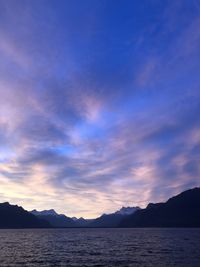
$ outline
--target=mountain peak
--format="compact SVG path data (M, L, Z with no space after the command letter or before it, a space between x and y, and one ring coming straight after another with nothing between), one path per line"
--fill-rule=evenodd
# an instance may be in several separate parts
M41 215L45 215L45 216L49 215L54 216L58 216L58 215L54 209L45 210L41 211L38 211L35 209L31 211L31 213L37 216Z
M140 207L136 206L138 207L123 207L119 210L114 213L116 214L125 215L129 215L134 213L136 211L140 209Z
M8 202L4 202L0 205L9 206L10 206L12 205Z
M12 205L7 202L3 202L5 203L0 204L0 216L1 220L0 221L0 228L42 228L46 227L48 228L52 226L47 222L43 220L41 220L21 207L17 205Z
M169 199L165 202L161 203L149 203L146 209L139 210L134 214L125 219L121 222L120 226L125 227L200 227L200 188L193 188L195 189L190 189L183 192Z

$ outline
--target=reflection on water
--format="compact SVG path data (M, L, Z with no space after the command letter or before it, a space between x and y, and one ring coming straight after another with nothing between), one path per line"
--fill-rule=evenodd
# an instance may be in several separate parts
M134 266L155 266L159 267L182 266L187 267L200 266L200 229L44 229L29 229L25 230L0 230L0 267L17 266L70 266L104 266L108 267L117 266L123 267Z

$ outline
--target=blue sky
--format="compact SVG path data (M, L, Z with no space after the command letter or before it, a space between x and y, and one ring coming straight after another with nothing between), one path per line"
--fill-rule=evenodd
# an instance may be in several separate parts
M183 190L200 185L200 74L200 3L196 0L167 1L76 0L56 1L0 0L0 183L0 200L22 205L27 209L43 209L54 208L59 212L72 216L94 217L106 212L112 212L123 206L139 206L144 207L150 202L162 201Z

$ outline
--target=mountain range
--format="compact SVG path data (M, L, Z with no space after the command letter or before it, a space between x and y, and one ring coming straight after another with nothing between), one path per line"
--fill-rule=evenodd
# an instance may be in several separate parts
M83 218L69 217L63 214L58 214L55 210L51 209L49 210L40 211L34 210L30 211L30 213L34 215L40 219L46 220L47 221L54 227L60 228L64 227L84 227L92 220L87 220Z
M101 216L93 220L89 225L89 227L118 227L119 225L127 216L132 215L138 210L141 209L138 207L122 207L120 210L110 214L104 214Z
M41 211L33 210L29 212L16 205L12 205L7 202L0 204L0 228L48 228L50 227L55 228L78 227L95 227L93 228L102 227L200 227L200 188L194 188L183 192L171 198L164 203L148 204L146 208L142 209L138 207L123 207L119 210L110 214L105 214L95 219L88 219L72 217L68 217L63 214L59 214L53 209Z
M47 228L51 227L50 223L37 217L25 210L23 208L16 205L11 205L7 202L0 204L0 228Z
M163 203L152 204L152 203L148 204L147 208L139 210L133 214L126 217L119 225L121 227L200 227L200 188L194 188L181 193L178 195L169 199L167 202Z
M53 209L41 211L34 210L30 211L31 213L39 218L47 221L54 227L117 227L122 220L123 219L128 215L132 214L139 209L141 208L138 207L122 207L121 209L113 213L109 214L104 214L101 216L95 219L88 219L72 217L72 218L68 217L65 215L56 213Z

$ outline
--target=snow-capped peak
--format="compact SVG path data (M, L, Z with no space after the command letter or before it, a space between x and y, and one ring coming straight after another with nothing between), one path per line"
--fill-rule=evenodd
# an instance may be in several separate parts
M114 213L122 215L128 215L132 214L141 208L137 207L122 207L121 209Z
M53 216L58 216L58 215L55 211L54 209L49 209L51 210L36 211L38 210L32 210L31 213L37 216L43 215L44 216L50 215Z

